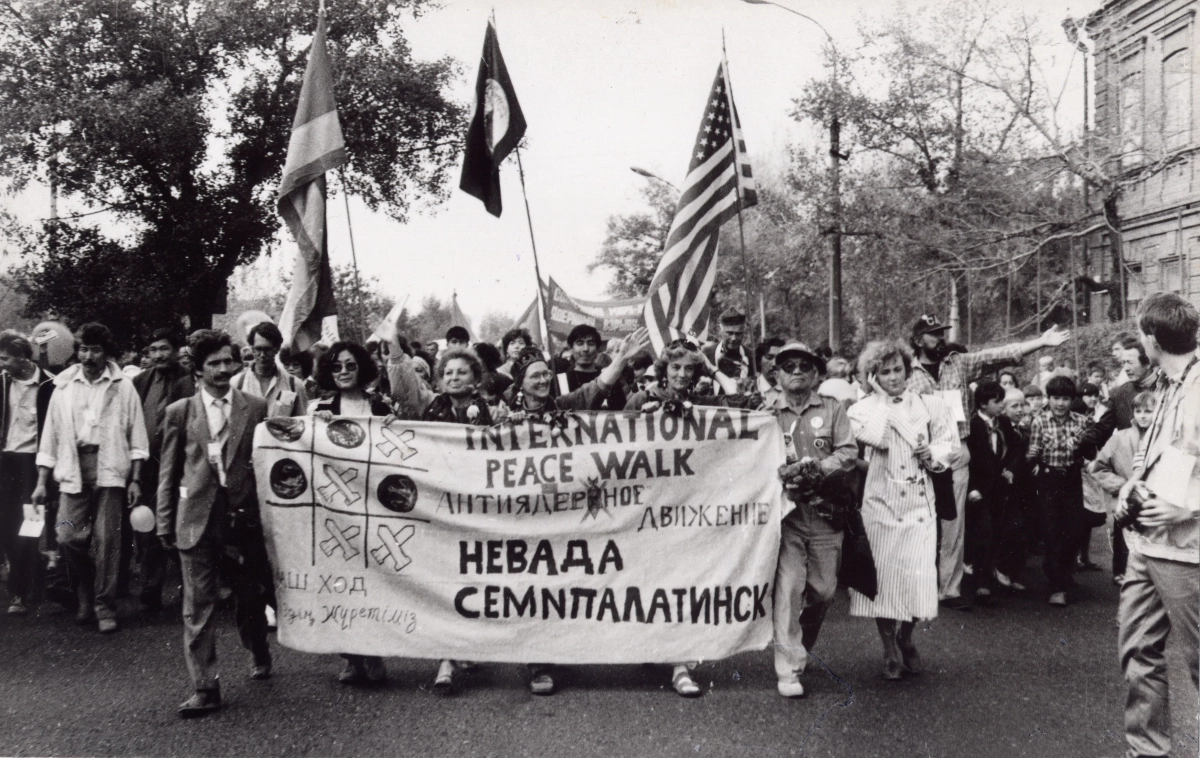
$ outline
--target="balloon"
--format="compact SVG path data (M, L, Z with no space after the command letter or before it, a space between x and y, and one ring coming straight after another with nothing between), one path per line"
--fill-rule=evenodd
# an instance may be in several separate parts
M150 508L144 505L139 505L130 511L130 523L134 530L141 533L148 533L154 531L156 523L155 513Z
M242 341L249 342L249 330L256 325L263 322L268 322L275 323L274 319L264 312L259 310L248 310L239 315L236 321Z
M58 367L64 366L74 353L74 335L64 324L54 321L47 321L39 324L32 330L30 339L35 351L35 360L45 357L47 366Z

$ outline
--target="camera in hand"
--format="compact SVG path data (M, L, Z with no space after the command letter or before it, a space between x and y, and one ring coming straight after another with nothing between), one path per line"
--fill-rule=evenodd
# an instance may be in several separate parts
M1127 505L1125 514L1122 518L1115 520L1114 526L1120 529L1131 528L1138 532L1142 532L1145 528L1139 523L1138 519L1143 509L1146 499L1138 488L1134 487L1130 492L1127 498Z

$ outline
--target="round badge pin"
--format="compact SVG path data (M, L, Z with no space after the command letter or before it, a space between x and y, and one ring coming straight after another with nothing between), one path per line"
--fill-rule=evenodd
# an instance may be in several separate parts
M823 417L818 416L811 419L810 423L813 429L820 429L824 426L824 421Z

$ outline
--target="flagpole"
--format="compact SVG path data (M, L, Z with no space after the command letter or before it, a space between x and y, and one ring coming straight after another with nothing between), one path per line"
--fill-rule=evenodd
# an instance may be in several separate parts
M352 258L352 262L355 284L358 317L360 332L360 338L365 340L367 336L362 291L356 255L356 250L350 214L350 208L348 200L349 192L344 176L344 169L339 168L339 177L342 184Z
M537 299L540 306L542 335L545 345L545 349L553 355L549 329L549 320L546 311L547 305L542 295L540 268L525 180L519 147L515 147L514 151L517 157L519 174L529 229L535 267L535 274L537 281Z
M744 236L744 230L742 210L742 195L740 173L735 160L735 174L737 205L737 213L741 256L743 267L743 275L745 292L746 310L750 312L752 295L750 285L749 269ZM734 113L731 76L727 59L724 30L722 27L722 48L727 94L730 104L730 114ZM765 338L765 321L764 306L760 296L759 302L760 308L760 341ZM735 144L735 155L737 149Z

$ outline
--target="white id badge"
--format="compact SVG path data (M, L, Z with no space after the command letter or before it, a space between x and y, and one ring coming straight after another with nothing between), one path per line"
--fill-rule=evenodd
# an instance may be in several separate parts
M188 497L188 490L186 486L179 486L179 500L186 500Z
M284 390L280 392L279 398L276 402L274 415L290 415L295 400L297 396L296 392Z
M24 516L24 520L19 530L19 537L37 538L41 536L44 526L45 514L44 505L28 504L23 504Z

